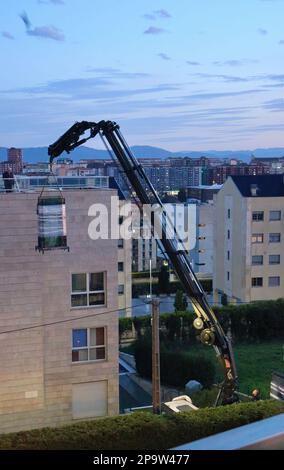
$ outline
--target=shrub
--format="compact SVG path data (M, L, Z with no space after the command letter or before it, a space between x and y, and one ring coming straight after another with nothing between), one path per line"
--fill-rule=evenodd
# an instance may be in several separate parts
M127 331L132 331L132 326L133 322L132 318L120 318L119 323L119 333L120 337Z
M203 409L193 412L161 416L141 412L122 416L105 418L77 423L72 425L59 427L53 429L47 428L4 435L0 436L0 450L92 450L96 449L105 450L164 450L205 437L273 416L284 412L284 405L275 401L261 401L256 403L245 403L209 409Z
M233 340L237 342L259 342L282 339L284 332L284 299L279 299L275 301L260 301L249 304L235 305L230 305L221 307L217 307L213 309L225 332L230 329L232 334ZM178 338L183 341L194 340L195 334L194 329L192 324L195 317L193 312L188 311L186 312L180 312L172 314L164 314L160 316L160 324L165 339ZM139 325L139 331L143 336L142 325L150 326L150 316L145 316L138 319L133 319L134 325Z
M187 353L176 351L171 351L167 350L165 345L162 341L160 351L160 364L161 382L165 384L180 387L184 387L189 380L198 380L206 389L213 385L215 377L215 366L212 361L200 355ZM141 339L136 341L134 350L137 372L143 377L151 379L152 375L152 347L150 339Z

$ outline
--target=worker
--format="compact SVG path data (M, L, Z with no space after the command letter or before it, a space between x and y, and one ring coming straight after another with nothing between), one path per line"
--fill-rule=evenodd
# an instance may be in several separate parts
M253 401L257 401L261 400L261 396L260 391L259 389L254 389L252 392L252 399Z
M14 177L11 166L10 168L9 166L8 169L4 171L2 176L4 181L4 185L6 192L7 193L12 192L14 187Z

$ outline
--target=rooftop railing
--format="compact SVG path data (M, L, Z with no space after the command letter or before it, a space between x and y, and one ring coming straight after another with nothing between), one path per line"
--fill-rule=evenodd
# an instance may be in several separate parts
M85 176L79 177L75 176L67 177L43 176L35 176L31 177L18 175L12 179L0 177L0 193L11 192L40 192L44 186L45 189L57 189L59 188L63 190L78 189L104 189L109 188L109 176Z

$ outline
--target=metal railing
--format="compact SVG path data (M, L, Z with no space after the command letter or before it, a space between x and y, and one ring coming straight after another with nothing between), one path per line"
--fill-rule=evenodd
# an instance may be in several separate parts
M0 177L0 193L13 192L36 192L41 191L43 187L47 189L94 189L103 188L101 189L109 188L109 176L85 176L79 177L75 176L67 177L45 176L37 176L33 177L17 175L13 178L6 178Z

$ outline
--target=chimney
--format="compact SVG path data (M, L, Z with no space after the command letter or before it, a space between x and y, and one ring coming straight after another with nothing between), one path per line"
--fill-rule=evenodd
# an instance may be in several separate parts
M251 196L256 197L258 195L259 189L257 184L251 184L250 186Z

